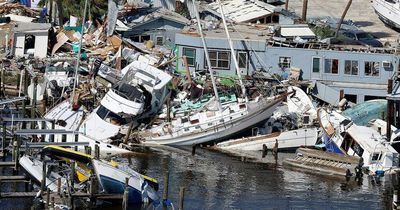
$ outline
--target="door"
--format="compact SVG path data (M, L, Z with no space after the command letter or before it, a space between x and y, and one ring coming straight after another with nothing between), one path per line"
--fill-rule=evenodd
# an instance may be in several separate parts
M312 60L311 65L312 63L311 70L311 79L316 80L320 79L321 78L322 64L322 58L320 57L312 57Z
M248 74L248 53L246 52L242 52L244 51L240 52L240 50L237 54L237 58L239 67L241 74L242 75L243 75L247 76Z

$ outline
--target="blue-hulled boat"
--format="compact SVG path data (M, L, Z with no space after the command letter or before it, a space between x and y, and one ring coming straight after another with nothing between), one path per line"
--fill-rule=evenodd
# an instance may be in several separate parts
M129 177L128 183L129 187L128 200L129 203L146 203L159 200L158 196L155 189L150 185L151 181L150 179L136 172L128 167L116 167L107 162L105 162L93 159L92 162L97 175L101 185L103 189L106 193L115 194L120 194L124 193L125 178ZM154 179L152 182L154 183Z

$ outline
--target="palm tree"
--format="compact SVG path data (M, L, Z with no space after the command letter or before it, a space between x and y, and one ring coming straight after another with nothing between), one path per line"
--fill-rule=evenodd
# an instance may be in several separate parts
M82 18L83 14L83 10L85 2L85 0L55 0L57 7L58 13L59 23L61 26L64 22L65 18L67 18L71 15L80 18ZM106 14L107 10L107 4L108 6L107 0L89 0L89 5L88 9L89 13L89 19L99 19L104 15ZM52 0L41 0L39 3L40 7L46 5L49 1L52 2Z

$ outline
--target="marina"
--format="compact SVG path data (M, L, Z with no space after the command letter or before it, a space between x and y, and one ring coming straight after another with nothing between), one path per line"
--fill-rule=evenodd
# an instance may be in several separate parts
M398 193L400 188L400 47L397 18L399 4L398 0L374 0L367 4L350 0L344 5L332 1L324 5L312 0L274 1L247 0L151 1L82 0L78 2L18 0L0 1L0 209L222 209L399 209ZM371 15L371 22L365 21L365 14Z

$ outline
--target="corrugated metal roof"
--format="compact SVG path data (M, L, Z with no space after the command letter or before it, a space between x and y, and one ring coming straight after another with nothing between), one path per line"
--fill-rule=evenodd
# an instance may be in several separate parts
M279 11L279 8L276 7L257 0L230 0L221 2L224 11L225 17L236 22L245 22L262 17L266 16ZM220 13L219 7L218 3L215 2L208 5L208 9Z

